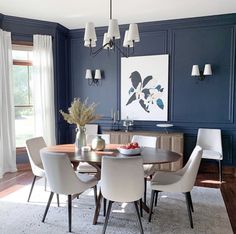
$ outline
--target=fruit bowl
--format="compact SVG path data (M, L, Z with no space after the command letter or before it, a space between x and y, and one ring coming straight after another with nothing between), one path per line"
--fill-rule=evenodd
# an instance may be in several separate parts
M141 153L142 149L143 148L138 147L140 148L131 149L127 149L119 147L119 148L116 149L122 154L127 155L139 155Z

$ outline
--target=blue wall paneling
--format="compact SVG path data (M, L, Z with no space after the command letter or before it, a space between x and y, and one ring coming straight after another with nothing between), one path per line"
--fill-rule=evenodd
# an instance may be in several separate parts
M134 56L139 56L161 54L170 54L169 69L169 122L174 123L173 131L180 131L185 133L185 139L184 150L187 159L195 145L197 130L200 127L221 128L223 135L224 159L224 164L231 165L236 165L235 150L236 137L235 126L235 78L234 72L235 64L235 34L236 14L205 17L144 23L139 24L141 41L135 45L135 52ZM100 54L96 57L89 56L89 50L83 46L83 34L84 30L70 30L71 45L70 64L71 75L71 100L75 95L84 98L89 97L94 101L99 102L98 112L103 114L104 118L98 122L103 129L111 128L111 119L109 122L109 112L111 108L115 109L120 107L120 60L121 56L118 52L116 56L112 55L108 56L104 53ZM85 69L89 68L93 69L98 68L104 64L103 68L105 74L110 74L104 78L102 87L89 87L84 79ZM212 64L213 75L208 77L203 81L199 81L191 75L192 64L197 64L203 69L206 63ZM158 130L156 126L157 121L135 121L135 130L150 130L154 131ZM98 44L101 44L103 34L107 28L99 28ZM127 25L121 25L121 34L123 35ZM113 91L111 95L109 89ZM118 90L114 89L119 86Z

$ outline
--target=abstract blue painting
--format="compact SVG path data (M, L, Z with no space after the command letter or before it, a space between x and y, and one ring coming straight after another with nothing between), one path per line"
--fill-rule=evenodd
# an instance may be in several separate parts
M140 120L161 121L167 121L168 119L168 55L153 55L151 56L143 56L124 58L121 59L121 118L124 119Z

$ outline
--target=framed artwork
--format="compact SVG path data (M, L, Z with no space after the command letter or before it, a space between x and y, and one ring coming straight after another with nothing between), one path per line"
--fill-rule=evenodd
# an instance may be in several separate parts
M121 118L124 119L138 120L161 121L168 121L168 63L169 57L167 53L163 55L141 56L125 58L121 58Z

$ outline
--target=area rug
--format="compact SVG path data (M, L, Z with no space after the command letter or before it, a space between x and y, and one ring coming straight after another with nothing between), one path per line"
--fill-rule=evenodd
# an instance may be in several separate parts
M184 195L177 193L161 193L158 200L158 205L154 208L154 212L151 223L148 222L148 214L144 212L144 216L142 219L144 233L151 234L162 233L166 234L173 233L183 234L200 233L214 234L233 233L221 193L219 189L194 187L192 194L194 209L193 217L194 229L190 228ZM56 200L53 200L44 224L41 221L50 191L44 191L44 185L43 180L37 180L29 203L26 202L30 187L29 185L1 199L0 200L0 234L7 234L31 233L36 234L54 234L68 233L68 219L66 201L66 196L60 196L60 207L57 207ZM92 222L95 208L94 203L93 191L89 190L78 198L73 200L72 217L72 229L73 233L102 233L104 218L101 211L97 225L92 225ZM126 204L114 204L107 229L107 234L116 234L120 233L129 234L139 233L138 226L133 204ZM150 192L147 196L150 197Z

